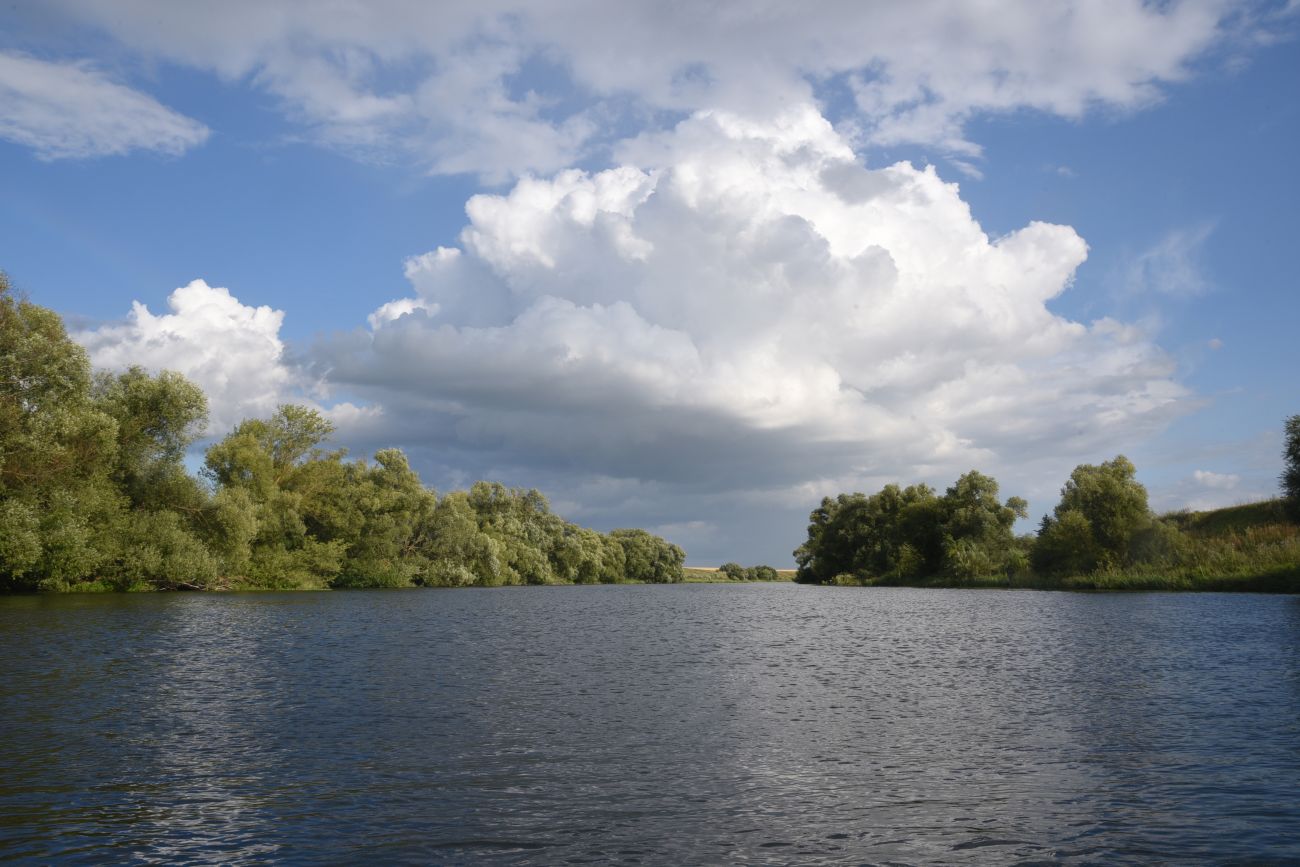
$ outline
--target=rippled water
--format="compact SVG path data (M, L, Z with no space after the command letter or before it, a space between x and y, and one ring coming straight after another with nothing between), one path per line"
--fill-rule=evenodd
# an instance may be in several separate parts
M1273 596L1133 595L757 586L636 586L298 594L33 597L0 599L0 858L68 862L499 862L758 863L1219 862L1238 859L1300 860L1300 599Z

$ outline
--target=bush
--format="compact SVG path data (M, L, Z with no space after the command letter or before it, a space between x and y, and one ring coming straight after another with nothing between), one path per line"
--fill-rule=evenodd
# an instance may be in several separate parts
M728 562L721 565L718 570L719 573L725 575L728 579L736 581L744 581L750 578L749 571L739 564L734 562Z

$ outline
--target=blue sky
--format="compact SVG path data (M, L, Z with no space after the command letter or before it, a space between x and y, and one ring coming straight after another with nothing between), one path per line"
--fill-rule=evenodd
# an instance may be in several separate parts
M691 562L789 562L810 510L823 495L921 480L943 488L968 468L990 472L1041 515L1074 465L1129 454L1158 509L1205 508L1274 494L1284 417L1300 411L1297 270L1300 13L1288 2L1018 3L981 17L960 3L823 4L816 15L741 5L664 10L657 4L487 4L472 11L408 3L192 7L158 2L55 2L0 10L0 266L31 299L60 311L98 364L179 368L210 393L213 436L284 401L309 402L331 415L355 455L399 444L439 491L485 477L544 489L562 514L594 527L649 526L685 546Z

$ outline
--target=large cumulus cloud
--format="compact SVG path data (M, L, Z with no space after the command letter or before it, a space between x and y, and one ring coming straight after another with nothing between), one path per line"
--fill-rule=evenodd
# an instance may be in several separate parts
M684 491L762 496L876 478L943 475L977 466L993 470L1037 461L1060 465L1141 438L1187 407L1187 392L1173 379L1174 365L1139 329L1111 320L1077 323L1053 314L1049 301L1067 289L1088 251L1072 228L1035 222L1003 238L989 238L952 183L907 163L869 169L816 109L803 105L766 124L724 112L701 112L671 131L625 143L619 168L523 178L507 193L471 198L459 244L411 259L406 270L415 291L376 310L370 326L320 342L313 351L315 376L378 406L402 439L477 457L484 466L520 466Z
M1044 511L1070 468L1139 443L1194 403L1167 356L1139 327L1112 320L1072 322L1051 310L1088 256L1085 241L1070 227L1034 222L1004 237L987 236L954 185L929 166L864 164L848 140L808 103L765 121L721 110L699 112L667 132L648 132L621 143L614 168L523 177L506 192L473 196L459 240L406 261L411 294L378 303L367 322L299 348L292 362L279 335L283 315L197 281L172 293L166 315L137 304L126 321L77 334L98 366L176 368L202 385L213 400L214 433L310 392L335 417L343 441L361 451L396 444L407 448L428 481L443 489L487 476L546 489L569 517L599 526L655 525L691 544L695 562L742 558L787 562L809 507L822 495L912 479L944 484L972 466L991 472Z
M268 415L283 400L292 395L299 380L284 358L285 348L279 334L285 313L266 306L255 307L243 304L225 288L212 287L202 280L196 280L175 290L168 296L169 313L154 314L143 304L135 302L126 320L75 333L71 336L85 346L95 367L118 371L135 364L153 370L177 370L203 388L209 400L210 419L209 434L223 434L244 418Z

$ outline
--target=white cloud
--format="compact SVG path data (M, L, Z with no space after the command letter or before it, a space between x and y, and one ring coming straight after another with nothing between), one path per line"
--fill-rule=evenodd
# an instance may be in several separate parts
M203 124L172 111L147 95L113 82L92 66L82 63L55 63L9 53L0 53L0 137L32 148L41 159L81 158L122 154L135 150L149 150L175 155L203 143L210 133Z
M1169 231L1155 244L1134 258L1126 269L1125 280L1128 291L1134 294L1156 293L1173 297L1190 297L1203 294L1210 289L1211 284L1204 271L1201 250L1214 229L1213 223L1206 222Z
M1178 478L1161 488L1152 488L1152 506L1158 511L1180 510L1205 511L1251 502L1258 502L1277 495L1268 474L1252 469L1242 473L1227 473L1197 469L1188 476ZM1228 459L1239 459L1241 455L1233 455Z
M284 360L284 347L278 335L284 314L267 306L253 307L242 304L224 288L210 287L201 279L173 291L168 298L169 313L156 315L136 301L126 321L72 334L73 338L87 348L94 366L117 371L136 364L154 371L169 370L180 372L204 389L209 401L210 416L209 435L221 435L245 417L266 416L290 394L296 379Z
M394 321L403 316L419 311L437 312L437 304L431 307L424 304L417 299L407 298L393 300L383 304L367 317L371 328L378 328L384 323Z
M247 81L280 99L287 114L332 145L369 155L414 157L436 172L476 171L496 180L530 171L551 174L605 144L620 125L715 108L766 120L828 88L845 92L855 108L844 121L858 130L864 144L916 142L939 147L968 165L981 148L966 138L965 123L978 114L1029 109L1075 118L1098 106L1129 111L1159 99L1162 86L1188 78L1192 64L1246 26L1269 27L1276 19L1254 14L1255 0L1193 0L1158 4L1132 0L1081 3L1008 0L991 5L927 0L749 5L569 0L541 5L510 0L463 4L431 4L414 0L332 3L325 15L316 7L283 0L236 0L221 4L180 4L153 0L53 0L69 19L101 28L141 55L213 71L229 81Z
M1036 223L996 240L984 234L954 185L906 163L868 170L816 109L803 105L766 124L725 112L702 112L669 134L643 136L621 149L629 164L602 172L565 171L549 178L525 177L506 194L474 196L460 244L408 261L412 316L375 315L371 329L323 341L314 350L317 376L384 408L389 438L463 456L479 465L527 467L531 473L629 480L663 493L757 497L833 478L839 485L880 478L950 480L973 465L995 473L1033 462L1062 479L1079 460L1098 460L1149 434L1189 407L1188 391L1172 379L1175 365L1137 327L1105 319L1088 325L1055 316L1045 304L1068 288L1088 249L1069 227ZM662 520L676 525L703 517L678 514Z
M1194 471L1193 478L1197 484L1207 488L1222 490L1229 490L1235 488L1242 478L1236 474L1223 474L1199 469Z

